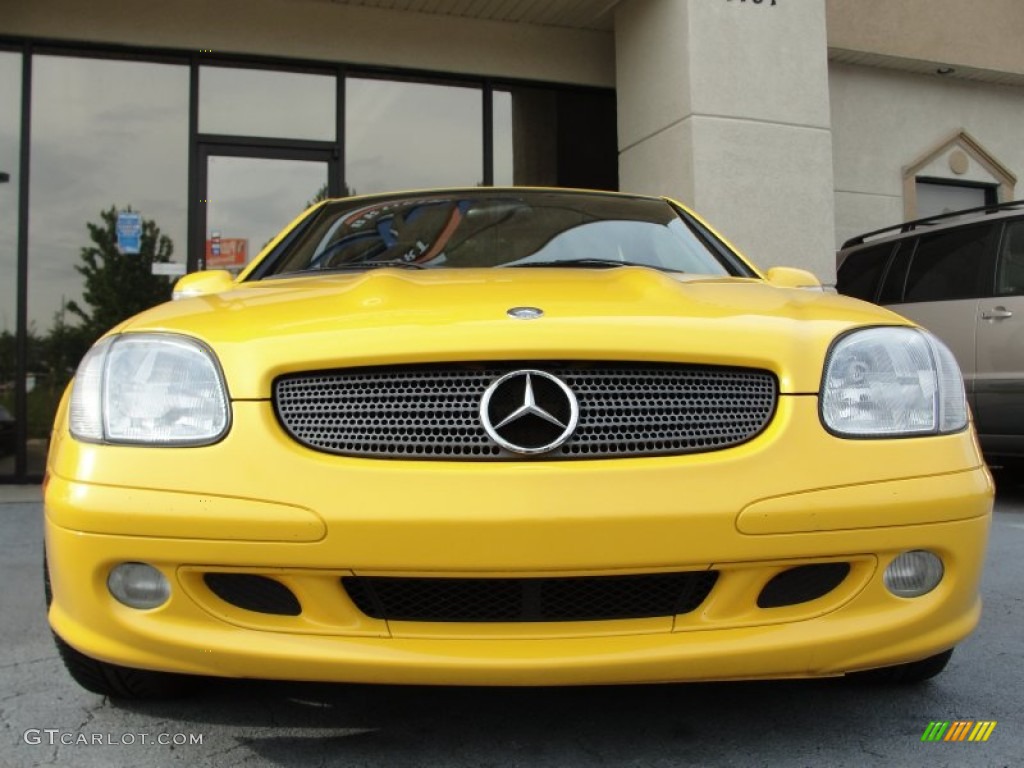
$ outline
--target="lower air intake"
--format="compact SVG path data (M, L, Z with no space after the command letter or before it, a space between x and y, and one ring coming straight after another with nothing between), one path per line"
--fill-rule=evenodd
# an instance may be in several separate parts
M344 577L341 582L357 608L371 618L399 621L444 622L540 622L587 621L663 617L691 612L705 600L717 579L717 571L697 571L620 576L545 578L422 578L388 577Z
M209 589L219 598L225 602L242 609L259 613L275 615L298 616L301 612L301 606L295 595L283 584L271 578L252 574L210 572L203 575L204 581Z
M846 563L822 563L798 566L778 573L765 585L758 597L757 604L760 608L780 607L804 603L826 595L841 584L850 572L850 565Z

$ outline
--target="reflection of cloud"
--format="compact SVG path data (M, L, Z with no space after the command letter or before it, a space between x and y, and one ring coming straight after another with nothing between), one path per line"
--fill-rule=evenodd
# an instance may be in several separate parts
M82 278L75 269L82 247L90 243L85 223L99 221L99 212L110 207L131 207L154 221L174 241L177 258L184 259L187 232L188 72L185 66L44 56L34 57L30 213L29 316L39 329L46 329L64 299L81 299Z
M482 95L480 89L429 84L382 81L351 78L346 83L346 182L360 193L391 190L445 186L474 186L482 181Z
M298 214L327 181L327 169L325 163L293 160L227 157L214 156L209 159L208 180L207 234L217 230L223 238L239 237L248 239L248 254L252 256Z
M336 133L336 82L333 76L302 73L204 66L200 70L199 129L201 133L260 136L333 141Z

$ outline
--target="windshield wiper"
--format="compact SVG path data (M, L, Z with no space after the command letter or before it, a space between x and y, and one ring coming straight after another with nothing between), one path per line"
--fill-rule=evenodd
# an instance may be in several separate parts
M678 271L643 263L611 259L593 258L579 258L573 259L542 261L513 263L502 266L509 268L551 267L555 268L562 267L603 268L626 267L643 267L663 271Z
M393 267L412 269L427 269L423 265L398 260L381 260L377 261L350 262L323 268L306 269L267 275L262 279L301 278L313 275L362 270L369 270L378 268Z
M328 267L323 267L310 270L306 270L306 272L328 272L383 268L388 267L395 267L409 269L427 269L427 267L417 263L404 261L400 259L394 259L392 260L373 260L350 262L332 265Z

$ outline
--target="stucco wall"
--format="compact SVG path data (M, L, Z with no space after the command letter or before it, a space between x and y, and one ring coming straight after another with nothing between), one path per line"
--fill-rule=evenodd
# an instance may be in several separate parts
M686 0L626 0L616 7L620 184L622 190L670 195L692 205L762 267L789 265L813 270L825 282L834 279L832 182L824 0L805 0L777 5Z
M1018 0L875 0L826 0L829 48L875 54L909 60L941 63L951 66L1018 75L1024 74L1024 58L1021 54L1021 41L1024 37L1024 3Z
M1021 127L1024 123L1024 88L906 73L894 70L833 63L829 69L837 245L848 237L904 220L903 170L960 129L967 132L1012 173L1024 181L1024 143L1021 139ZM1024 190L1019 182L1014 197L1024 197ZM946 177L958 178L947 170ZM977 177L972 171L965 178Z

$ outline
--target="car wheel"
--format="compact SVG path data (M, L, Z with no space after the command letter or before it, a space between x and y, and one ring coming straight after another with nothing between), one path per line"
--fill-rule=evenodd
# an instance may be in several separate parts
M190 676L130 668L99 661L82 653L71 646L55 633L52 633L61 659L70 676L83 688L93 693L118 699L135 700L172 698L189 694L195 689L196 679ZM47 562L44 554L43 564L44 576L44 591L47 609L53 600Z
M951 658L954 649L950 649L933 656L914 662L847 674L848 679L858 682L877 684L914 684L923 682L934 677L943 671Z

